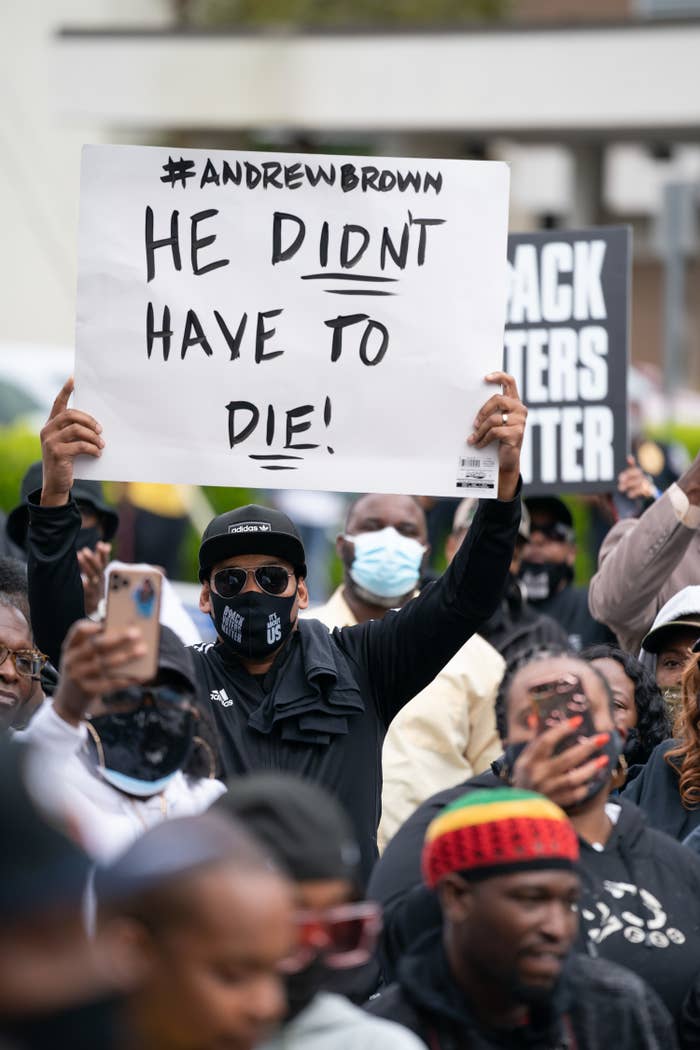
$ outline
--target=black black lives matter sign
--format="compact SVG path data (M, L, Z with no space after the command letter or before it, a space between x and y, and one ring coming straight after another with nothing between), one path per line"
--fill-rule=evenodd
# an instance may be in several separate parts
M522 464L523 478L529 493L582 492L608 491L615 487L616 475L624 468L628 445L627 422L627 374L629 355L631 232L628 227L608 227L574 231L552 231L510 235L508 241L509 278L504 357L504 369L515 376L520 393L529 410Z

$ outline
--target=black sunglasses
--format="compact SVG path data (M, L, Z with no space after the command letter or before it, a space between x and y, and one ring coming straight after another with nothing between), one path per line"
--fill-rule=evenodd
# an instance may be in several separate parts
M249 574L253 574L257 584L262 591L273 596L281 596L287 588L290 577L294 577L296 573L286 570L283 566L273 564L260 566L253 569L234 567L224 568L215 573L213 577L214 590L220 597L231 598L241 593L247 582Z
M568 526L560 522L553 522L545 525L541 524L531 524L531 534L539 532L548 539L558 542L572 542L573 538L573 530Z

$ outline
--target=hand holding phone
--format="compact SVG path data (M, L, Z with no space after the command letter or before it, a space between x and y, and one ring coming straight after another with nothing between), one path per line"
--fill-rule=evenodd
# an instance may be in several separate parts
M108 631L134 627L138 628L146 651L144 655L130 662L127 666L120 668L120 677L131 677L134 682L143 683L151 681L157 674L160 633L159 619L162 582L162 575L154 568L118 568L109 573L105 626Z

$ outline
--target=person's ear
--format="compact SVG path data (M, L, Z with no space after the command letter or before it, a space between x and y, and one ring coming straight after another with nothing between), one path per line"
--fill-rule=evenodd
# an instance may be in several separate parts
M463 922L473 911L475 899L475 886L455 873L450 873L441 880L437 888L437 892L440 902L441 909L445 918L453 923Z
M108 972L109 981L125 993L140 989L150 978L156 966L156 950L151 935L141 923L131 918L115 918L106 921L98 930L96 943L101 959L104 959Z
M299 609L304 609L308 608L309 602L309 597L307 585L304 578L299 578L297 584L297 604Z
M345 571L349 569L354 559L355 551L354 545L351 540L346 538L344 534L339 534L336 539L336 553L342 564Z
M199 607L200 611L208 615L211 615L212 610L210 585L208 581L203 581L199 599Z

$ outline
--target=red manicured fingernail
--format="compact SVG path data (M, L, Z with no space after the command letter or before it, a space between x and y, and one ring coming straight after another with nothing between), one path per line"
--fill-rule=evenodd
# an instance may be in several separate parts
M583 720L582 716L575 716L569 719L569 724L571 728L578 728L582 724Z
M597 769L601 769L608 765L609 761L608 756L599 756L595 761L595 765Z
M595 742L598 747L605 745L610 739L610 734L607 732L598 734L595 738Z

